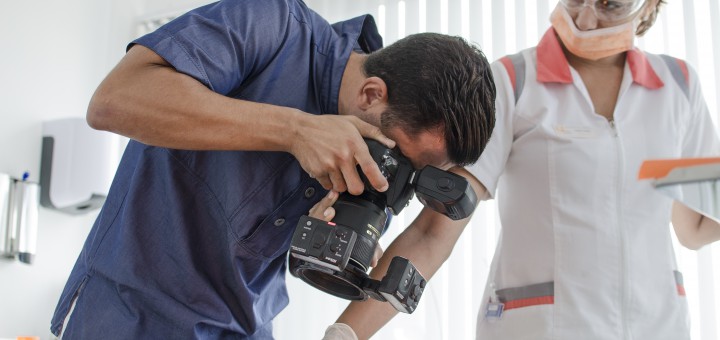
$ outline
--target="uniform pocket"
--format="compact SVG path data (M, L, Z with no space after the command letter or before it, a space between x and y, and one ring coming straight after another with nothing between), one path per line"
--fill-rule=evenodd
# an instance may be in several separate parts
M304 175L304 179L271 213L266 216L249 232L247 237L241 238L240 245L246 250L255 255L269 259L273 259L281 255L289 249L291 239L299 219L303 215L307 214L310 209L326 191L315 181Z
M495 292L500 302L504 304L504 310L506 311L514 309L547 304L554 304L554 282L546 282L542 283L518 287L500 289Z
M553 319L554 305L550 304L541 304L512 309L503 313L501 318L495 320L486 318L478 320L477 335L477 339L510 340L540 340L551 339L553 332L554 323Z
M296 195L292 194L283 204L264 219L260 223L247 238L241 240L240 245L253 254L269 259L275 258L285 252L289 247L291 238L295 228L299 216L287 216L287 210L283 207Z

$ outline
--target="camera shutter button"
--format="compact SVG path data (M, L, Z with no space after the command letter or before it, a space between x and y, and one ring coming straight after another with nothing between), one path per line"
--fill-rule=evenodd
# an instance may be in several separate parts
M453 181L446 177L441 177L443 178L438 179L436 186L442 191L447 191L445 192L452 190L454 187L454 181Z

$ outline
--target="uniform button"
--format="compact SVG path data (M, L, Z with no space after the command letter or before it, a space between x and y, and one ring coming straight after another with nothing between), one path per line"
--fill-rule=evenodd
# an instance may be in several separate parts
M285 222L285 219L283 218L279 218L274 221L274 225L280 227L278 226L282 226Z
M315 191L315 188L313 187L308 187L305 191L305 193L304 194L306 198L310 198L314 195Z

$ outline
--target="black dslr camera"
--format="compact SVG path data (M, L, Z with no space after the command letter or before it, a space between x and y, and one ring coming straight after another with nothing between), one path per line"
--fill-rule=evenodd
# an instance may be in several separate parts
M307 216L301 217L292 238L289 256L289 269L292 275L325 292L348 300L366 300L369 296L377 300L390 302L397 311L411 313L415 310L427 281L407 259L400 257L393 258L386 274L381 281L371 279L367 274L379 238L384 234L387 219L386 208L394 215L399 214L416 193L422 204L455 220L466 218L472 213L477 201L476 195L467 181L461 176L430 166L416 171L406 157L374 140L366 139L370 153L389 183L387 192L376 192L363 173L359 172L365 184L365 191L358 196L343 192L333 206L336 212L334 219L330 223Z

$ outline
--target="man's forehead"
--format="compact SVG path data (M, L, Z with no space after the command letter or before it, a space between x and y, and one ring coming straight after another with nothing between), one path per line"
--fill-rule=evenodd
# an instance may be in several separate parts
M419 169L425 166L430 165L441 169L446 170L450 168L454 165L447 157L447 153L443 150L442 152L426 152L422 153L418 159L411 159L415 167Z
M449 158L445 141L443 131L439 129L428 130L413 134L412 136L406 133L401 128L394 128L387 132L388 137L396 141L397 145L401 153L411 161L414 167L418 169L427 165L431 165L443 169L448 169L453 165Z
M443 169L448 169L454 165L450 160L443 142L441 145L417 141L409 143L398 142L398 146L400 150L412 163L415 168L421 168L427 165L431 165Z

